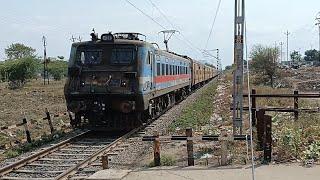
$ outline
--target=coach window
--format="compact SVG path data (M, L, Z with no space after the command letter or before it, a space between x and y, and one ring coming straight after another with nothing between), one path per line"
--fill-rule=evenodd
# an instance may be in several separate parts
M162 71L161 75L163 75L161 76L165 75L165 64L163 64L161 65Z
M169 75L172 75L172 65L169 65L169 73L170 71Z
M157 76L158 76L162 75L159 73L161 72L160 69L160 63L157 63Z
M166 75L169 75L169 66L170 65L166 64Z

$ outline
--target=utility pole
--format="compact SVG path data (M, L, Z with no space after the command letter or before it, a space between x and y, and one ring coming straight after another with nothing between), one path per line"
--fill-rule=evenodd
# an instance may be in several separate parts
M244 75L243 70L243 65L244 61L243 58L244 42L245 10L245 0L235 0L235 6L234 29L234 63L236 66L236 68L233 74L234 75L233 80L233 134L236 135L242 134L243 118L243 79Z
M44 50L43 69L43 75L44 85L46 85L46 75L48 79L48 85L49 83L49 78L47 72L47 57L46 48L47 44L46 41L46 37L44 36L43 35L42 39Z
M288 62L290 66L289 59L289 36L290 34L288 30L285 34L287 38L287 64Z
M316 20L317 21L315 25L318 26L319 30L319 50L318 54L319 58L318 56L319 60L320 63L320 11L317 15Z
M283 47L284 43L282 42L278 43L280 44L280 64L282 64L283 58Z
M222 68L221 61L219 57L219 51L221 50L217 49L215 49L213 50L203 50L203 54L208 57L212 57L212 58L216 59L216 64L217 66L216 68L219 72ZM217 55L215 56L210 53L210 52L214 52L215 51L217 52Z

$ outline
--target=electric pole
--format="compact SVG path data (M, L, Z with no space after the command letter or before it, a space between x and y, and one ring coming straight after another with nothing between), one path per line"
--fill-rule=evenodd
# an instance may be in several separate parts
M245 0L235 0L235 6L234 29L234 38L235 36L234 45L234 63L236 66L236 68L233 74L234 75L233 80L233 134L236 135L242 134L243 118L243 82L244 74L243 70L244 58L243 60L244 52L243 54L244 46L244 38L245 16Z
M317 15L316 20L317 21L315 25L318 26L319 30L319 50L318 54L319 58L318 56L319 60L320 63L320 11Z
M43 36L42 39L44 50L44 55L43 59L44 57L43 64L43 74L44 86L46 83L46 75L48 79L48 85L49 83L49 78L47 68L47 57L46 48L47 44L46 42L46 38L47 37Z
M280 44L280 64L282 64L283 58L283 47L284 43L282 42L278 43Z
M287 63L291 64L289 62L289 36L290 34L288 30L285 34L287 38Z

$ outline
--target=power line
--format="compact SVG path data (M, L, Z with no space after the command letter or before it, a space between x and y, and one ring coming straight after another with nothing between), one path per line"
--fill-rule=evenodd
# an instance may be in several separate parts
M182 38L183 39L181 39L177 37L178 40L183 41L191 48L197 51L201 54L204 52L198 47L193 44L189 39L184 36L180 28L178 27L173 23L172 22L160 8L154 3L153 2L152 0L148 0L151 4L164 18L172 27L173 28L177 30L179 30L180 34Z
M208 45L208 44L213 31L214 26L217 18L221 3L221 0L219 0L216 12L211 26L210 32L207 39L205 47L206 50Z
M142 10L136 6L131 2L128 0L124 0L128 3L144 15L150 19L155 23L161 27L165 30L166 28L162 25L149 15Z

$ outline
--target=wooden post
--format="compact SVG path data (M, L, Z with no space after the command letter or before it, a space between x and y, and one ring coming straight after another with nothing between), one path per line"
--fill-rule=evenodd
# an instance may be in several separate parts
M46 114L46 118L48 121L50 127L50 131L52 135L54 132L54 130L51 119L50 114L47 108L45 108Z
M194 162L193 149L193 140L188 140L187 138L187 146L188 162L188 166L194 166ZM188 137L192 137L192 128L187 128L186 131L186 136Z
M298 104L298 97L294 97L294 111L295 109L294 115L295 121L297 121L299 116L298 107L299 109ZM295 93L293 94L298 96L298 94L299 94L297 90L296 90L293 92Z
M227 164L228 149L227 148L227 142L226 138L228 137L227 131L226 130L222 130L221 133L222 140L221 141L221 164L222 166L226 166Z
M256 114L257 120L257 132L258 148L260 151L263 147L263 143L264 129L264 122L265 110L258 110Z
M160 158L160 144L159 133L157 132L156 131L154 135L156 136L156 137L154 141L154 165L156 166L160 166L161 163Z
M263 142L264 158L264 163L269 163L271 162L272 152L272 117L267 115L265 115L264 118L264 138Z
M105 169L109 169L108 162L108 156L109 155L106 154L102 155L101 159L102 163L102 168Z
M256 98L257 97L253 96L251 98L251 105L252 109L251 107L252 117L252 126L255 127L256 125ZM256 95L256 90L254 89L252 89L252 93L250 94L255 95Z
M29 129L28 130L28 126L27 119L25 118L23 118L23 122L26 135L27 141L29 143L33 142L32 141Z

